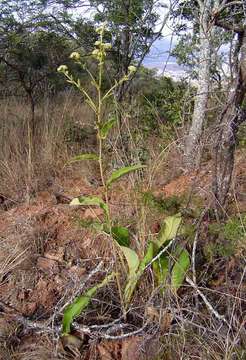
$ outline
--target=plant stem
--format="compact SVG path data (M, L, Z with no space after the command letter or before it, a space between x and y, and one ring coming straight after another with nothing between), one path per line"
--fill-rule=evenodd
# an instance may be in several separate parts
M98 141L99 139L98 148L99 155L98 164L99 162L100 175L104 191L105 201L107 205L108 209L107 219L107 225L109 229L110 239L113 239L112 232L112 223L111 218L109 201L108 192L108 188L105 179L103 167L103 140L100 135L100 128L102 124L102 109L103 101L107 98L104 96L102 96L102 80L104 65L104 55L103 50L104 49L100 48L101 52L99 63L99 76L97 89L98 95L97 117L97 121ZM120 298L121 306L122 304L123 313L125 314L124 302L123 300L122 291L120 283L118 267L117 258L118 252L115 246L114 239L112 242L113 252L115 260L115 264L116 272L115 276ZM103 42L103 31L100 35L100 39L101 45ZM120 253L119 255L120 259L123 263L123 260Z

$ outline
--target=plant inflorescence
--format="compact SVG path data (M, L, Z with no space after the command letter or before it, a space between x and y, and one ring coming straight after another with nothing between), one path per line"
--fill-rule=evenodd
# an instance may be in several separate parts
M103 187L103 196L80 196L72 200L70 206L99 206L103 211L103 221L97 225L97 230L106 233L114 251L115 259L115 276L118 287L123 309L129 306L138 283L145 270L151 266L155 272L157 286L164 286L169 269L171 269L171 286L174 292L182 285L186 273L190 264L189 253L179 245L169 257L171 252L170 248L179 230L181 222L181 216L178 214L166 218L157 238L153 239L149 239L144 256L140 259L136 251L130 248L130 235L127 227L113 224L108 193L113 183L129 173L139 170L143 170L146 166L139 164L135 164L118 169L112 172L110 176L106 177L104 169L104 162L103 145L109 134L111 129L116 125L117 120L114 118L104 118L102 108L108 98L114 96L114 93L120 84L129 80L136 70L134 65L129 66L127 73L108 90L102 91L102 80L105 69L105 64L107 53L111 48L111 44L104 42L105 24L96 30L100 38L95 43L95 48L92 54L97 63L97 76L93 75L90 70L85 67L78 52L74 52L69 56L74 62L86 70L96 91L96 96L94 99L81 83L80 79L75 79L66 65L61 65L57 70L66 76L68 82L76 87L83 96L95 115L95 128L97 133L98 145L98 151L94 153L79 154L70 161L72 162L86 160L97 161L100 171L101 180ZM63 334L69 333L73 319L81 313L97 290L108 283L112 278L112 274L107 277L99 284L88 290L84 295L80 296L65 310L63 322ZM126 283L122 292L120 287L119 274L123 266L124 259L125 257L128 267ZM171 266L168 264L171 258Z

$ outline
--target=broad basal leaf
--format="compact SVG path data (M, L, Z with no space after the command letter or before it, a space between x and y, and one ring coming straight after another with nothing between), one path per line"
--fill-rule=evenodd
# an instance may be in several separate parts
M171 279L171 285L173 290L176 291L181 287L185 278L187 272L190 266L190 259L188 251L185 249L183 249L176 260L172 270Z
M166 255L162 254L153 264L153 269L158 285L164 285L168 274L169 263L168 258Z
M118 244L122 246L129 247L130 243L130 238L128 229L126 227L118 226L113 226L112 229L112 234L113 238L117 241Z
M99 158L97 154L92 153L89 153L85 154L81 154L74 157L69 160L69 163L78 162L78 161L87 160L98 160Z
M108 217L109 215L109 210L107 204L101 199L97 197L91 196L87 197L83 196L79 196L79 197L73 199L70 203L71 206L79 206L77 205L84 206L98 206L104 210L106 216Z
M121 246L121 249L127 261L129 270L129 277L136 274L136 272L139 266L139 259L137 253L133 250L127 247L123 246Z
M133 294L138 282L144 271L147 264L150 263L153 257L154 251L154 243L150 242L147 248L146 254L145 255L143 259L139 262L139 259L137 258L134 270L129 274L128 279L126 286L124 290L124 300L126 305L130 303Z
M116 121L116 119L114 118L112 118L102 125L102 126L99 130L99 135L101 139L106 139L107 136L112 127L115 125Z
M127 247L121 246L121 249L127 261L129 270L128 276L127 283L124 290L124 300L126 305L129 304L137 284L138 279L137 274L136 275L139 265L139 260L138 256L135 251Z
M71 329L71 325L74 319L75 318L80 315L83 310L87 307L92 297L96 292L98 289L106 285L111 279L114 275L115 274L111 274L105 278L101 283L87 290L85 294L76 298L72 304L68 305L64 312L62 326L62 331L63 335L66 335L70 333Z
M88 305L92 296L94 295L97 290L97 286L95 286L87 291L84 295L77 298L75 300L72 304L67 307L64 313L63 318L63 326L62 331L64 335L70 333L71 329L71 325L73 321L73 319L79 315Z
M88 218L90 219L79 219L78 222L79 225L84 228L90 228L98 232L98 233L104 231L104 228L105 224L100 221L99 221L96 219L92 219Z
M165 219L163 224L159 233L158 239L156 243L157 243L159 247L160 247L168 241L176 237L182 219L180 214L175 214L177 215L170 216Z
M154 246L153 242L149 242L148 246L147 247L146 253L144 257L140 262L139 268L138 275L141 276L146 266L150 263L154 256Z
M137 164L139 165L134 165L122 168L117 170L113 172L109 179L107 181L107 186L109 186L114 182L123 176L129 173L140 169L146 167L145 165Z

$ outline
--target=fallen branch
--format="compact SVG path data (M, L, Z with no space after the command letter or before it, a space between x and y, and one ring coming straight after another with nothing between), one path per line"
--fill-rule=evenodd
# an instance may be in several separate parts
M219 314L214 308L206 297L200 290L196 284L187 276L186 279L187 282L195 289L197 293L202 299L207 307L215 317L219 320L222 320L230 329L230 325L229 324L223 315Z
M119 335L111 335L111 333L124 328L130 326L129 324L122 324L115 325L120 321L121 317L107 324L99 325L94 325L90 326L82 325L76 322L73 323L73 328L82 335L86 334L94 338L100 338L113 340L117 340L122 339L133 336L139 334L146 328L148 324L147 322L140 328L136 330ZM34 321L29 319L21 314L17 310L1 301L0 302L0 312L4 315L10 320L15 321L19 323L23 326L25 330L30 330L39 333L46 333L51 334L54 336L58 336L61 334L62 326L60 325L54 326L50 326L50 319L43 321Z
M193 281L195 285L196 283L196 253L197 245L200 233L200 229L203 219L207 212L210 206L209 204L203 211L200 216L196 226L196 231L193 244L192 253L192 267Z
M86 278L81 284L78 288L65 304L62 305L58 310L59 313L63 312L65 308L73 302L77 296L81 294L86 284L95 274L101 270L103 264L102 260L88 275Z

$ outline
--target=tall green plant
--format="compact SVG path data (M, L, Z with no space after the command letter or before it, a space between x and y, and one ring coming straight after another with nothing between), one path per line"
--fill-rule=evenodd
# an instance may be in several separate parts
M127 260L128 270L127 279L122 298L124 306L128 306L131 300L139 280L147 267L152 265L158 280L158 285L165 280L163 274L168 271L167 253L162 251L165 244L176 237L180 225L181 219L180 215L173 216L166 219L157 239L149 242L146 253L142 259L139 258L137 253L130 247L130 239L128 229L122 226L113 226L112 223L108 193L113 183L119 180L121 177L145 167L144 165L136 164L122 168L112 172L110 176L106 178L103 165L103 144L116 122L115 118L104 119L102 109L108 98L114 95L114 91L124 82L128 81L132 75L137 69L133 66L129 66L128 73L113 85L110 89L105 92L102 91L102 80L107 51L112 46L108 43L104 43L103 38L105 27L104 25L97 30L99 37L95 44L95 48L92 55L96 60L98 65L98 74L97 79L87 68L86 70L96 91L97 96L94 100L85 88L84 88L79 79L75 79L69 71L67 66L61 65L57 70L66 76L68 82L75 86L85 98L87 103L95 114L95 127L97 131L98 145L98 149L97 153L85 154L78 155L71 160L71 162L86 160L93 160L98 162L103 188L103 197L93 196L80 196L72 200L70 205L91 206L99 206L103 211L104 215L104 219L101 225L101 230L108 234L109 238L117 252L121 261L123 256ZM185 273L189 266L189 256L186 250L182 249L174 255L175 259L171 275L172 279L172 286L176 289L182 285ZM69 315L71 319L80 311L89 303L80 297L80 300L71 305ZM81 61L79 53L73 52L70 57L76 63L85 69L84 65ZM118 276L116 276L120 295L121 293ZM93 290L98 289L97 285ZM69 330L69 324L67 328Z
M103 91L102 86L102 82L107 52L111 47L111 43L104 43L105 24L97 29L99 39L95 42L95 46L92 55L97 62L97 77L93 75L89 69L85 67L78 52L74 52L69 56L72 60L88 73L91 83L95 90L96 94L95 98L92 97L87 89L81 83L80 79L76 79L65 64L58 67L58 72L64 74L68 82L78 89L95 115L95 128L97 131L98 146L97 153L83 154L78 155L69 161L72 162L87 160L92 160L97 161L99 166L101 179L103 186L103 197L93 196L81 196L76 198L71 201L70 205L91 206L97 206L104 210L104 220L101 229L108 234L114 246L114 249L118 249L123 252L121 245L128 245L129 239L128 229L120 226L112 226L109 201L108 192L112 184L124 176L134 171L144 168L142 164L136 164L119 169L111 173L110 178L106 178L103 165L104 156L103 151L103 145L109 134L111 129L116 125L116 118L104 118L102 109L107 100L114 95L115 90L123 83L129 80L136 70L134 66L128 66L128 73L118 80L109 90ZM120 291L119 279L118 286Z
M116 119L114 118L105 119L103 116L103 106L109 98L113 96L116 89L123 83L129 80L136 70L135 66L128 66L128 72L120 80L116 81L114 85L107 91L103 92L102 87L102 82L107 52L107 50L111 49L111 44L103 41L105 30L105 24L97 29L97 31L99 38L95 43L95 47L92 53L92 55L97 62L98 70L98 77L94 77L90 70L81 62L80 54L78 52L74 52L69 56L73 60L87 72L91 80L91 83L96 92L96 99L92 98L87 89L81 83L80 79L75 79L69 71L68 67L62 64L57 70L66 76L68 82L75 86L85 98L87 103L95 114L95 127L97 131L98 145L98 152L90 154L81 154L71 159L71 162L85 160L96 160L99 166L101 179L103 185L105 201L98 197L78 197L71 202L71 205L94 206L99 206L104 210L106 230L112 235L112 229L108 196L108 191L113 182L117 181L121 177L144 167L143 165L138 164L122 168L112 173L108 179L106 179L103 166L103 143L107 138L111 129L116 125Z

